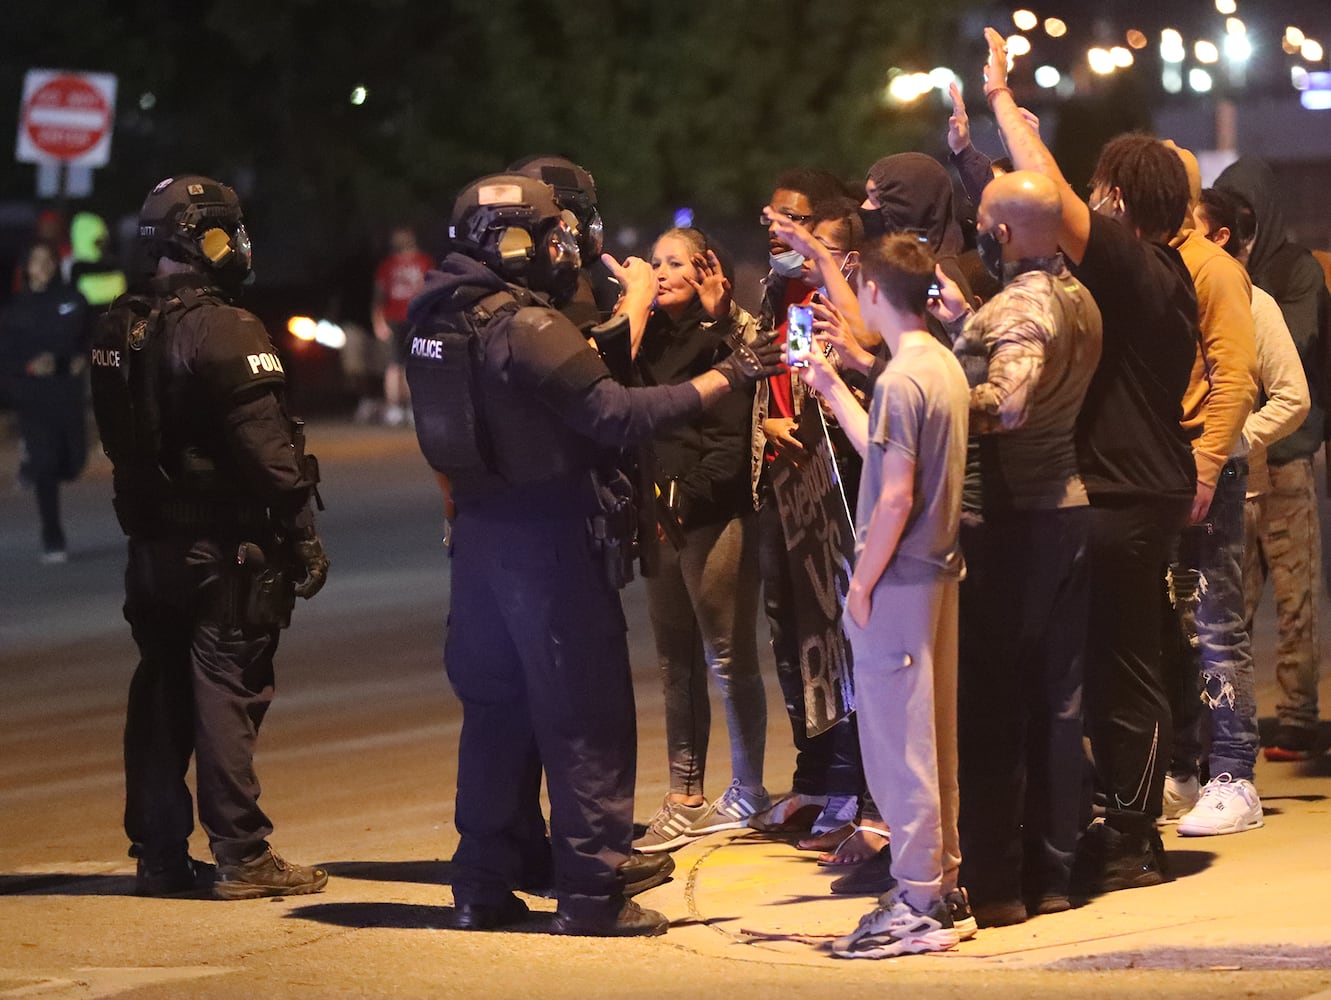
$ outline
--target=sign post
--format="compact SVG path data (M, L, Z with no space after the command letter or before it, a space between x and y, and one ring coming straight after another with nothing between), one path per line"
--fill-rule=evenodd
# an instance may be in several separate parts
M113 131L117 78L112 74L43 69L31 69L25 75L16 146L16 162L36 163L49 175L52 169L59 172L57 196L65 195L65 174L72 169L84 173L108 163Z

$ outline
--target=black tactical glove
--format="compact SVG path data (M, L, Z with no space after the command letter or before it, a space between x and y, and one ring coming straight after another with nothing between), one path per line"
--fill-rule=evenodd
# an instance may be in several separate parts
M778 374L784 369L784 351L782 346L776 343L777 330L769 330L747 345L734 335L726 339L733 352L712 368L724 376L732 390L743 388Z
M295 584L294 591L296 595L307 600L315 596L324 585L327 578L330 562L317 535L312 535L307 538L294 541L292 548L299 563L305 570L305 577Z

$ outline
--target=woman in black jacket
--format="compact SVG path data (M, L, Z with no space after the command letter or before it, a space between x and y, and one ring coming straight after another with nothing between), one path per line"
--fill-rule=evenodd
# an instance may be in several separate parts
M59 483L77 478L86 464L85 401L84 378L87 344L87 307L82 295L60 282L56 251L46 243L35 243L27 253L23 269L25 287L0 311L0 368L9 397L16 411L25 457L20 474L32 484L41 518L42 562L66 562L66 541L59 512Z
M734 393L684 427L659 435L653 443L663 540L660 570L648 580L649 607L664 684L671 791L634 848L648 853L671 850L707 833L745 826L749 817L770 805L762 776L766 726L766 698L757 658L756 631L758 572L755 526L749 479L752 390ZM729 301L729 283L702 233L690 228L669 230L655 244L651 262L657 281L656 294L637 359L639 374L646 384L675 384L705 371L730 352L726 337L751 331L753 318ZM714 674L724 702L731 747L732 782L728 790L709 804L702 792L710 726L708 672Z

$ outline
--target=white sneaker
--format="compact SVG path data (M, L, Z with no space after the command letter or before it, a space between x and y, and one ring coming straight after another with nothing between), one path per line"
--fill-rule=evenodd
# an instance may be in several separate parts
M927 913L916 910L897 894L886 904L881 904L864 916L853 932L832 942L832 954L842 958L886 958L898 955L947 950L956 947L960 936L954 925L947 902L938 899Z
M1185 780L1179 779L1168 773L1165 779L1163 801L1163 809L1159 822L1163 824L1176 823L1182 816L1190 811L1197 805L1201 791L1199 778L1195 775Z
M1213 779L1202 789L1196 806L1178 820L1178 833L1184 836L1201 836L1240 833L1265 825L1260 799L1252 782L1245 779L1235 779L1227 771Z

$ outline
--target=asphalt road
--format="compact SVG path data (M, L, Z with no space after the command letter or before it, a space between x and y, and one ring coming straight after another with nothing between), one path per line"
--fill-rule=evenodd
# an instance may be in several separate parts
M996 996L1331 996L1331 921L1319 918L1331 884L1325 802L1331 783L1326 767L1309 774L1282 810L1299 821L1297 838L1275 852L1291 867L1289 884L1309 888L1271 905L1298 908L1310 928L1300 940L1233 958L1232 934L1213 951L1179 949L1154 962L1078 944L1079 925L1046 921L1063 950L1047 959L1012 960L1032 945L993 935L989 952L878 962L834 962L796 932L767 947L740 930L779 912L805 929L831 919L852 923L864 900L811 916L828 899L820 885L801 895L817 876L787 848L744 851L742 840L713 842L681 852L679 878L644 898L676 921L665 938L633 941L578 940L535 934L473 934L451 931L447 863L457 839L451 823L459 710L443 678L440 653L448 588L437 493L410 434L324 423L310 427L311 449L322 456L329 508L320 523L334 566L325 592L300 608L278 654L278 694L261 738L257 763L279 850L297 862L326 864L335 876L321 896L269 901L140 900L130 896L133 870L119 822L123 799L119 739L134 649L120 612L123 542L110 511L107 466L99 456L64 495L72 561L63 566L39 566L32 498L9 487L16 452L0 427L0 952L0 997L622 997L972 995L981 990ZM642 587L626 590L640 727L638 814L648 816L665 791L662 711ZM769 665L769 788L781 792L790 770L789 733ZM1086 940L1105 940L1143 926L1140 911L1102 909ZM1235 887L1222 876L1185 880L1193 894L1176 897L1185 914ZM727 747L718 711L712 749L714 793L724 784ZM1261 845L1265 831L1224 840ZM196 833L195 856L207 857L206 842ZM1078 961L1078 950L1110 957Z

